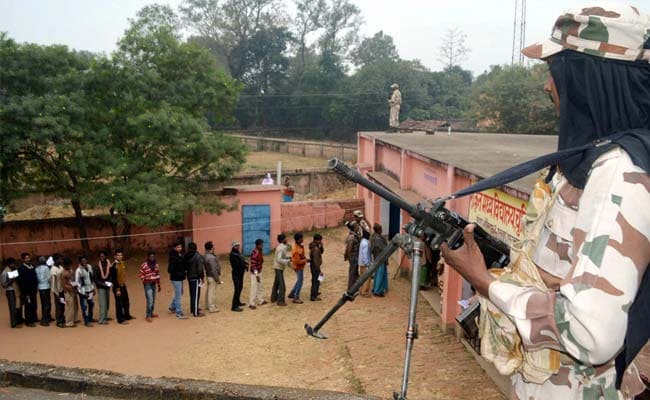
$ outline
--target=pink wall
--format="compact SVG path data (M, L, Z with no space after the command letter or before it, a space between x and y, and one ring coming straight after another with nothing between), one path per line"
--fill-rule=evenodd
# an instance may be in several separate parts
M359 209L363 210L364 206L363 202L358 200L318 200L300 202L282 203L281 208L281 231L285 233L304 231L309 231L326 228L340 226L344 221L352 219L352 211Z
M376 156L375 161L374 170L379 170L381 166L398 178L401 174L401 152L395 150L384 145L376 144Z
M82 253L82 249L75 218L57 218L53 219L24 221L13 221L4 223L0 231L0 258L17 257L23 252L28 252L34 255L49 255L57 252L72 256ZM165 250L179 237L183 236L184 232L168 232L182 229L182 227L167 226L155 228L137 227L132 227L132 234L139 235L131 238L130 243L133 248L148 250ZM104 249L116 249L116 243L111 237L113 233L109 223L100 217L85 217L90 246L92 254ZM40 242L38 243L20 243L22 242Z
M364 163L368 163L374 166L375 160L374 140L359 133L358 140L358 151L357 162L360 164Z
M267 189L260 191L238 191L236 196L223 196L221 200L230 205L238 201L237 208L232 211L224 212L220 215L206 213L192 214L192 239L201 250L207 241L213 241L217 253L222 254L229 253L231 249L231 241L242 242L243 231L242 224L242 205L270 205L271 211L271 217L270 244L272 249L276 247L275 237L280 233L281 225L281 196L279 186L272 189Z

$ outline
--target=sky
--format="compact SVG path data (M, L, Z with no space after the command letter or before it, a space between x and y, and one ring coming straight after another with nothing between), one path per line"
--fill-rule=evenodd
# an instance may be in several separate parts
M511 60L515 0L349 0L361 9L364 23L360 28L361 36L370 36L381 30L393 37L400 56L405 59L420 59L424 65L433 70L439 70L443 67L437 59L442 38L448 29L458 28L467 35L466 45L471 50L461 64L463 68L471 70L475 76L489 69L490 65L509 64ZM138 10L144 6L156 2L169 5L176 9L183 0L0 0L0 31L5 31L18 42L30 42L40 44L64 44L74 49L110 53L128 25L128 19L133 18ZM526 41L530 43L549 37L554 21L563 10L585 4L585 0L527 0L527 18ZM638 7L645 12L650 11L646 1L636 0Z

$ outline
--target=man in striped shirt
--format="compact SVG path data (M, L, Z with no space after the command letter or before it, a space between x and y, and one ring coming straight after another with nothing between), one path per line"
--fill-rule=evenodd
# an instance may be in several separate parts
M152 318L159 317L154 312L156 289L159 293L161 291L159 267L156 260L155 253L149 251L147 259L140 267L138 276L141 280L143 284L146 298L146 322L152 322Z

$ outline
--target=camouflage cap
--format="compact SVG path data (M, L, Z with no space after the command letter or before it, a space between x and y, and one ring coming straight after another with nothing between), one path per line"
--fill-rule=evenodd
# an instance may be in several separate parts
M534 44L523 49L522 53L532 59L544 59L563 50L568 49L605 58L628 61L645 60L650 61L650 15L641 13L636 7L611 1L598 1L579 8L565 11L556 21L550 38Z

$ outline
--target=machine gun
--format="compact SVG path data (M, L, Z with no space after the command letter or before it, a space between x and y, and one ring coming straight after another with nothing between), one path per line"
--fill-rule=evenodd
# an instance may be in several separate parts
M373 261L366 272L347 290L327 314L313 327L308 324L304 326L309 335L322 339L327 338L319 331L327 322L346 302L355 300L361 286L371 277L379 266L384 264L396 249L401 248L410 256L412 265L411 289L405 358L401 391L393 394L394 400L406 400L411 354L414 342L418 335L418 328L416 322L416 311L420 265L420 260L423 254L425 244L436 250L445 241L451 249L456 249L463 245L463 229L470 223L458 214L445 208L445 199L437 199L431 202L431 206L427 207L421 204L412 205L394 193L364 177L358 172L334 157L328 162L328 167L348 179L364 187L405 211L414 219L402 227L405 233L396 235L392 238L388 245ZM509 262L509 245L493 237L477 225L474 231L475 240L482 251L487 268L505 267Z

